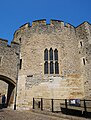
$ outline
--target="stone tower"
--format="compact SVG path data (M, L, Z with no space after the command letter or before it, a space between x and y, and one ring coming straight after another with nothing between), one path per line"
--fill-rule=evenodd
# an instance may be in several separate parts
M76 27L75 27L70 24L64 24L64 22L57 20L52 20L51 19L50 24L46 24L46 20L39 20L32 22L32 23L31 27L29 23L28 23L22 26L17 30L15 31L13 41L14 43L19 44L19 55L18 60L20 60L18 68L18 72L17 91L17 98L16 102L17 104L17 108L31 108L32 106L32 101L33 97L37 98L62 99L91 99L91 46L91 25L87 22L85 22L80 25Z

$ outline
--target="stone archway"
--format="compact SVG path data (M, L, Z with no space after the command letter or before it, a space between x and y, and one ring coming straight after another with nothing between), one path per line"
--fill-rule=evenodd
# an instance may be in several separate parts
M16 85L16 84L13 80L6 76L0 75L0 80L6 82L8 85L7 94L6 99L7 97L6 103L6 107L11 106L13 103L14 105L14 92L15 94L14 89Z

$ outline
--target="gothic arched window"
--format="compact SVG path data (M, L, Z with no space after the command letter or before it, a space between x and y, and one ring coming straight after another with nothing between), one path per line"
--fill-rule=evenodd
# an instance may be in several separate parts
M49 51L50 61L53 60L53 49L51 47Z
M55 61L58 60L58 50L56 48L54 51L54 59Z
M44 74L59 74L59 69L58 56L58 51L56 48L53 52L53 50L51 47L49 51L48 51L47 47L44 51ZM53 59L53 57L54 57L54 58Z
M48 59L48 49L45 49L44 54L44 60L47 61Z

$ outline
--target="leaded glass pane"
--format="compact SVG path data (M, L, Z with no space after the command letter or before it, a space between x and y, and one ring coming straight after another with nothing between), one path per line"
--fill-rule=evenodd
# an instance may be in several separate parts
M45 61L48 60L48 51L49 50L45 49L44 54L44 59Z
M56 48L54 51L54 59L57 60L58 60L58 50Z
M49 51L50 60L53 60L53 49L51 47Z
M59 66L58 62L55 62L55 74L59 74Z
M44 64L44 74L48 74L48 63L47 60Z
M54 74L54 68L53 61L51 61L50 64L50 74Z

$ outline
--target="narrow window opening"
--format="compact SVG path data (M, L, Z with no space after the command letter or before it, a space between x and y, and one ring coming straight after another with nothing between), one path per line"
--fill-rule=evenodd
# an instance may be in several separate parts
M83 57L83 63L85 66L86 62L85 64L85 59Z
M58 60L58 50L56 48L54 51L54 57L55 61Z
M53 49L51 47L49 51L50 60L53 60Z
M20 59L20 70L22 67L22 59Z
M44 74L48 74L48 63L47 60L44 64Z
M21 38L19 38L19 42L21 43Z
M82 41L80 41L80 44L82 48L83 43L82 45Z
M52 60L50 63L50 74L54 74L54 65Z
M47 61L48 59L48 49L45 49L44 54L44 60Z
M59 74L59 66L58 62L55 62L55 74Z

